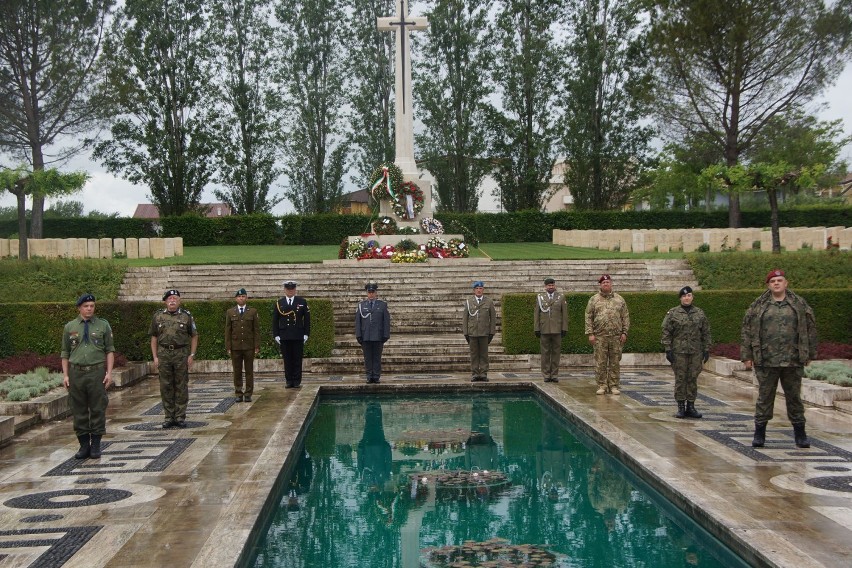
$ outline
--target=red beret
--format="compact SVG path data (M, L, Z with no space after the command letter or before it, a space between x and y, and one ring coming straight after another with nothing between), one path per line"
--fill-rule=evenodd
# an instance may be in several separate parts
M767 274L765 282L768 283L772 278L779 277L784 277L786 273L782 270L778 269L773 269Z
M598 279L599 284L605 281L611 281L612 279L610 275L606 274L604 274Z

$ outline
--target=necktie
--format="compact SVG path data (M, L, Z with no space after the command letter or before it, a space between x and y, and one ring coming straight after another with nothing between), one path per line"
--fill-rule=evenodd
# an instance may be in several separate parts
M288 298L288 306L292 306L292 298Z
M84 325L83 342L89 342L89 320L84 320Z
M239 312L241 315L245 313L244 312L245 308L241 307L240 306Z
M477 304L480 304L481 302L481 297L477 297Z

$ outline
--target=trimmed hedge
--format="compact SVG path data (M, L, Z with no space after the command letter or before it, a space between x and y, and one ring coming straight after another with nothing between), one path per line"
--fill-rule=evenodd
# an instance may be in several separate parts
M622 293L630 311L631 327L624 352L663 352L660 341L662 321L667 311L679 303L677 294L669 292ZM698 291L694 304L704 310L710 322L713 343L739 343L742 319L748 306L756 299L759 293L754 291ZM852 299L848 290L806 290L795 290L804 297L814 310L819 340L846 343L852 342ZM535 294L510 294L502 296L502 339L507 354L540 353L540 344L533 332ZM584 331L585 309L591 294L569 294L567 298L569 313L569 330L562 344L562 353L593 353Z
M766 274L777 267L783 269L793 288L839 289L852 286L852 252L832 252L824 251L803 251L787 252L782 256L756 252L688 253L686 258L703 290L740 290L746 288L763 289Z
M0 334L0 354L12 354L30 351L39 354L59 353L63 324L77 316L77 309L71 303L8 303L0 305L6 326L15 332ZM151 360L149 329L153 313L164 306L159 302L112 302L102 301L97 303L96 314L108 320L113 328L116 350L132 361ZM234 305L232 301L188 301L183 306L191 312L196 321L200 336L197 356L198 360L215 360L228 359L224 344L224 312ZM329 357L334 346L334 327L332 302L325 299L308 299L311 312L311 336L305 347L305 357ZM273 300L259 300L251 304L258 309L261 322L261 350L258 358L278 358L281 354L271 335Z
M148 238L157 236L156 227L158 220L127 218L117 218L97 219L85 217L81 218L52 218L44 219L43 232L44 238ZM17 220L0 221L0 238L7 238L11 235L18 233Z

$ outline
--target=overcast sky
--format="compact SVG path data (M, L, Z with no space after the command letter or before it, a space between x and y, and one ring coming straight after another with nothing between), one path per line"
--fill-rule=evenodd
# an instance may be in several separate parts
M61 169L65 171L80 170L90 172L91 178L82 192L68 198L83 202L86 212L96 210L106 213L118 212L120 216L132 216L137 204L149 202L147 187L135 185L108 172L99 164L91 160L87 154L78 157ZM825 106L817 115L823 120L843 119L844 133L848 135L852 132L852 64L849 64L832 88L827 91L823 99ZM0 206L16 205L16 197L4 191L0 196ZM284 201L273 210L274 214L284 214L294 210L290 202ZM216 202L211 189L207 189L202 196L202 202ZM852 166L852 145L848 145L842 157ZM282 193L283 177L270 193ZM3 160L0 165L10 165L7 160Z

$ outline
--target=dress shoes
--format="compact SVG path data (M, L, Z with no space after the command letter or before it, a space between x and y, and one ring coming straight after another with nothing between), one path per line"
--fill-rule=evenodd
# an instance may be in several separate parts
M244 402L246 402L247 403L252 401L252 397L248 395L247 395L243 397Z
M238 403L243 402L244 398L242 395L235 395L235 402Z

